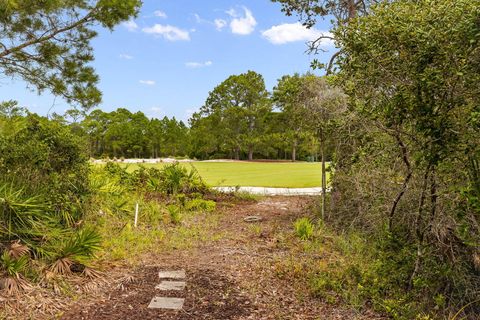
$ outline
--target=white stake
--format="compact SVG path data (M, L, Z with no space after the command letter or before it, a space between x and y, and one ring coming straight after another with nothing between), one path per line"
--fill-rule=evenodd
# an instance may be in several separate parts
M136 229L137 225L138 217L139 208L139 205L140 204L136 203L135 210L135 215L134 226Z

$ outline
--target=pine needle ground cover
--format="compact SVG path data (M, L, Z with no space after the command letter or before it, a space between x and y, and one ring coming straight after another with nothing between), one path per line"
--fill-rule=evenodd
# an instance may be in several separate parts
M321 186L321 163L316 163L298 162L294 163L274 162L194 162L181 164L188 167L194 166L202 178L211 186L241 186L264 187L281 187L296 188L317 187ZM162 163L157 164L141 164L147 168L154 167L161 168L167 164ZM138 169L140 165L134 164L128 164L128 171L132 171ZM327 171L327 178L330 176Z

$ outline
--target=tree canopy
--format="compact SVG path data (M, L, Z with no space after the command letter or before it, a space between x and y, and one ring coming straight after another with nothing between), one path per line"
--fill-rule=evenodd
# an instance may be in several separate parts
M51 0L2 0L0 4L0 23L2 27L0 31L0 70L5 76L21 78L38 91L50 90L54 95L62 96L70 103L75 103L84 108L88 108L99 103L101 99L101 92L97 89L98 77L89 63L94 59L90 42L97 34L95 28L99 26L111 29L120 22L127 20L136 15L141 4L141 0L67 0L63 1Z
M266 115L271 111L271 105L268 96L269 94L265 87L263 76L253 71L248 71L247 73L231 76L224 81L213 90L209 95L204 106L200 109L200 114L205 117L211 117L217 119L215 123L218 132L222 132L222 138L227 147L234 151L236 160L240 158L240 150L244 148L248 149L248 158L252 160L255 146L260 138L264 128L264 123Z

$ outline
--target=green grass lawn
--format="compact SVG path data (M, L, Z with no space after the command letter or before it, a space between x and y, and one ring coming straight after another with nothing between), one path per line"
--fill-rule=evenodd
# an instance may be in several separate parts
M191 163L181 163L186 167L194 166L205 181L212 186L247 186L270 187L289 187L293 188L312 187L317 187L321 186L321 163L307 163L303 162L291 163L283 162L279 163L261 162L193 162ZM146 167L160 167L166 164L142 164ZM136 164L128 164L129 170L134 170L139 166Z

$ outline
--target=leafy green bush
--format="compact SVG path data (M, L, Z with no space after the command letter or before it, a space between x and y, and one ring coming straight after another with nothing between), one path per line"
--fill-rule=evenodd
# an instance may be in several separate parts
M9 134L0 136L0 174L25 189L26 193L37 195L42 194L47 201L51 203L53 213L62 214L69 213L75 219L80 219L81 210L76 210L81 208L85 198L89 194L88 185L88 178L89 166L84 141L72 133L64 124L34 115L29 116L15 120L17 129Z
M199 192L202 193L207 191L207 187L196 170L193 166L190 171L178 163L175 163L164 166L161 170L160 190L167 194L175 194L182 193L186 194Z
M12 293L25 286L23 278L27 275L24 267L31 258L25 254L30 253L37 269L52 260L70 259L69 262L84 262L93 256L93 252L99 249L100 240L93 229L80 228L92 195L89 180L90 169L83 140L71 132L70 128L60 121L48 119L32 114L2 119L2 123L7 123L9 130L0 130L0 245L3 253L1 262L4 272L0 277L0 281L8 284L7 292Z
M305 240L311 239L313 236L314 230L314 226L310 219L305 217L303 218L297 219L294 224L295 232L295 233L300 239Z
M160 169L154 168L146 168L142 166L130 173L127 166L122 166L116 163L109 162L102 169L112 178L134 190L142 191L157 192L168 195L187 194L193 194L197 193L203 195L209 191L208 187L203 181L195 168L188 169L178 163L169 164Z
M22 274L26 273L29 267L29 260L28 256L24 255L19 257L13 257L9 252L5 251L0 257L0 288L8 294L16 294L30 287L30 285L22 278Z

